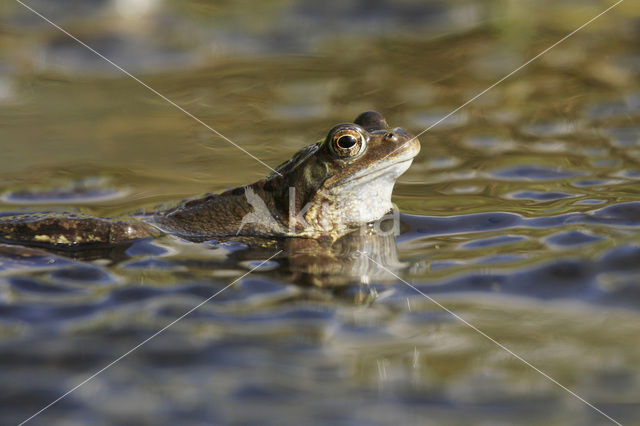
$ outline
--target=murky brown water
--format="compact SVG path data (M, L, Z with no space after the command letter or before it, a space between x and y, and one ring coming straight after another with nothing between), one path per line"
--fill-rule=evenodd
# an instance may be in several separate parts
M403 233L396 239L401 277L623 424L637 424L640 417L640 265L640 7L629 0L420 137L423 151L397 185L394 199L403 213ZM289 424L335 422L341 424L606 424L610 421L403 283L371 272L366 284L324 288L333 278L322 275L292 279L293 262L281 257L243 280L31 421L35 424ZM276 166L299 148L323 137L335 123L349 121L366 108L381 111L391 124L418 133L610 5L604 2L433 1L377 2L299 1L223 2L156 0L31 1L27 3L270 165ZM1 211L71 209L98 215L115 215L257 180L270 171L15 2L0 6L0 207ZM240 244L190 244L170 237L137 244L104 260L74 261L64 256L0 251L0 424L17 424L269 256L245 252Z

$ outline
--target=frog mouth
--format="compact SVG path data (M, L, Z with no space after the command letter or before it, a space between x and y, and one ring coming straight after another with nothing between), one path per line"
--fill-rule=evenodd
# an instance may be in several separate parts
M398 159L395 161L390 162L382 167L376 169L367 173L354 175L334 184L332 187L353 183L364 180L368 182L372 181L386 174L390 174L389 178L394 181L409 168L415 156L414 154L403 158ZM398 169L395 173L391 169Z

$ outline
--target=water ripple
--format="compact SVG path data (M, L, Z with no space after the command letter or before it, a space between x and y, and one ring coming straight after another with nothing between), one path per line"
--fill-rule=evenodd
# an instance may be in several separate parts
M490 175L497 178L506 179L529 180L555 180L564 179L586 175L586 172L564 170L560 168L552 168L539 166L525 165L521 165L493 171Z

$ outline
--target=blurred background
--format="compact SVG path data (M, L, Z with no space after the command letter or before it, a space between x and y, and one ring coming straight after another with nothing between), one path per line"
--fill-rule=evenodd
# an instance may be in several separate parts
M599 1L528 2L514 1L330 1L319 3L312 1L223 2L155 0L33 1L29 5L271 165L278 164L300 147L323 137L335 123L351 120L364 109L379 109L391 124L417 133L612 4ZM18 3L7 1L2 7L0 73L0 101L3 148L0 167L5 185L46 183L63 173L74 177L103 172L131 188L135 202L184 196L252 181L269 171ZM595 120L607 115L627 116L626 103L634 105L638 63L633 46L638 38L637 8L633 2L626 2L469 106L424 135L423 142L429 145L429 158L406 177L421 182L425 168L476 158L490 148L477 146L513 138L513 133L553 136L571 131L577 120ZM490 169L500 165L483 162L482 168ZM517 147L531 150L532 143Z
M408 266L403 276L576 392L626 425L640 418L639 282L640 76L640 3L627 0L421 137L423 151L395 188L394 199L404 213L446 220L457 214L476 227L438 229L440 222L424 221L425 235L399 241L399 256ZM417 134L614 3L600 0L374 0L300 0L226 1L184 0L24 0L26 4L272 166L288 159L293 152L324 137L331 127L371 108L383 113L389 123ZM254 277L113 368L33 420L32 424L168 424L336 422L340 424L609 424L608 420L398 282L375 287L377 302L363 306L352 289L340 294L296 286L275 271ZM0 210L70 207L90 214L113 215L256 181L270 171L15 1L0 3L0 191ZM51 259L3 261L0 271L1 424L18 423L248 268L246 264L223 261L234 246L207 251L221 262L211 270L198 249L167 241L165 249L128 252L130 263L74 262L56 257L58 268L43 267ZM515 227L500 222L500 213L514 213L530 221ZM482 213L494 215L492 231L480 232ZM596 221L572 222L567 215L580 213ZM46 197L60 188L69 196Z

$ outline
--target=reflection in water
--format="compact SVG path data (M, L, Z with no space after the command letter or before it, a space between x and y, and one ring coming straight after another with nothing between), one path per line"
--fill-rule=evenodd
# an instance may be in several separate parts
M403 212L400 236L349 235L332 246L316 240L287 240L261 250L239 242L191 242L164 237L74 259L67 254L0 245L0 406L0 424L18 423L221 288L281 248L286 252L217 297L152 341L36 418L42 423L175 424L243 423L472 424L601 424L603 418L357 254L363 251L621 422L630 425L640 417L638 283L640 211L638 193L640 146L637 23L640 11L634 2L625 2L422 137L423 151L397 186L393 198ZM29 1L31 5L272 166L321 137L319 131L369 108L379 110L392 122L417 133L610 5L602 3L485 1L315 2L310 0L253 2L165 1L118 1ZM85 215L113 216L260 179L265 171L236 150L67 39L17 3L0 8L0 45L1 211L72 208Z
M326 287L343 286L355 284L368 284L372 282L380 283L393 281L394 277L388 270L395 271L403 266L398 257L395 235L388 233L381 235L371 232L364 233L356 231L341 238L332 244L310 239L289 239L284 242L286 249L287 260L286 269L294 275L290 278L294 283Z

